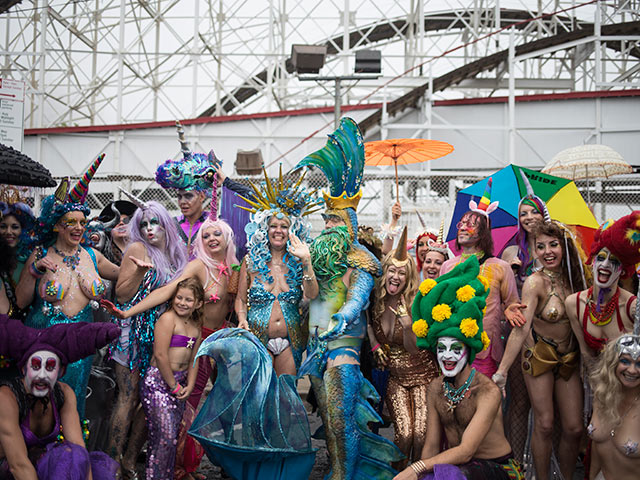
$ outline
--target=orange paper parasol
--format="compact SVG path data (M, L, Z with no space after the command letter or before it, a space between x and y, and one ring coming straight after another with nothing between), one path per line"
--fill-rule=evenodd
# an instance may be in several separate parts
M397 166L402 165L422 162L439 158L451 153L455 148L451 145L442 141L422 139L390 139L365 143L365 165L370 166L383 166L394 165L395 169L396 183L396 198L399 199L398 173Z

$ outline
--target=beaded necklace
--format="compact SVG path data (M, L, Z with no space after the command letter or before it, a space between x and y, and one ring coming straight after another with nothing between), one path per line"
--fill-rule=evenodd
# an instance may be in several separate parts
M454 383L452 382L443 381L443 385L444 395L447 399L447 411L453 412L458 405L464 398L469 389L474 378L475 377L476 369L472 368L468 378L462 386L456 389L450 384Z
M597 326L604 326L611 322L614 313L618 305L620 293L619 287L617 288L615 293L608 302L597 311L596 302L593 301L593 287L590 287L588 291L588 299L586 307L589 313L591 323Z
M67 255L63 252L58 249L54 244L53 247L55 253L62 257L62 260L64 264L71 268L71 270L75 270L78 265L79 265L80 261L80 247L78 247L75 253L71 255Z

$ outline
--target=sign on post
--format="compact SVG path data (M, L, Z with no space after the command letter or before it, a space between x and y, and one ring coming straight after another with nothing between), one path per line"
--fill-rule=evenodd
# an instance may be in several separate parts
M23 144L24 122L24 110L25 82L21 80L16 80L4 78L0 78L0 143L10 146L18 151L22 151Z

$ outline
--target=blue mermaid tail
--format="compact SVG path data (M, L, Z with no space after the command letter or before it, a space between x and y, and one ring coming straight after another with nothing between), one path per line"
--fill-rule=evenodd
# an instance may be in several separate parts
M332 470L326 478L331 480L390 479L397 473L389 464L404 458L403 454L393 443L382 437L371 432L368 425L371 422L383 422L368 400L378 403L379 396L371 384L361 374L359 365L343 364L326 370L322 382L314 381L314 388L325 390L318 396L320 402L326 402L326 418L324 418L327 443L332 461Z
M188 432L201 443L211 461L222 466L229 475L238 480L269 479L308 479L315 460L315 451L311 446L309 427L306 411L296 389L294 377L288 375L276 376L269 353L260 341L250 332L236 328L228 328L216 332L203 341L197 356L210 356L215 360L218 370L216 383Z

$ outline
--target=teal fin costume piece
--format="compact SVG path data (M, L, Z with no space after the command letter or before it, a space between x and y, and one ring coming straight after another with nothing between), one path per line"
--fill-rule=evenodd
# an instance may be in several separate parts
M368 479L380 480L393 478L397 473L389 464L404 458L400 450L390 441L371 432L368 426L370 422L383 422L367 400L378 401L379 397L372 386L361 374L359 365L344 364L326 370L323 383L327 398L332 400L327 402L327 415L325 428L333 438L328 444L332 461L332 470L326 479L335 480Z

